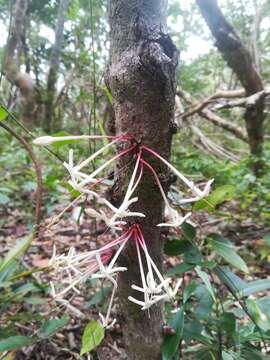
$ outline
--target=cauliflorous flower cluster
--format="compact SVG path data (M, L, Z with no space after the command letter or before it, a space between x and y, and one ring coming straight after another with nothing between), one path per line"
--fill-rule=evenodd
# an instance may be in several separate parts
M166 221L156 225L160 227L179 227L192 216L190 211L184 217L171 205L162 186L159 175L154 168L144 157L146 153L164 163L189 189L192 195L186 199L182 199L179 203L184 204L195 202L205 197L209 194L213 179L207 182L202 190L186 177L158 153L145 145L139 145L134 142L131 136L126 135L114 136L66 136L60 137L44 136L34 140L34 144L44 146L60 141L86 139L106 139L107 143L85 160L77 164L75 164L73 150L69 150L68 162L63 163L70 176L69 184L76 190L91 197L96 199L99 204L99 209L86 209L86 213L90 216L105 223L114 233L121 231L127 226L127 218L132 218L133 222L123 234L102 247L88 252L78 253L72 246L67 254L57 255L54 249L50 264L61 277L61 283L65 287L59 291L51 282L51 291L54 299L64 304L68 303L64 296L71 291L79 293L79 285L90 279L99 279L111 282L113 288L106 315L100 314L101 322L106 329L114 326L115 320L111 320L111 310L117 287L117 276L119 272L128 271L126 267L117 266L117 262L121 253L128 241L134 241L136 250L141 279L141 284L132 284L132 289L138 292L139 297L128 296L130 301L140 306L142 310L148 309L153 305L161 301L173 301L181 285L181 280L173 287L171 278L164 278L148 251L144 237L136 218L146 217L144 213L131 211L131 206L138 201L138 197L134 196L146 169L152 174L155 180L165 204L165 213ZM119 207L115 206L97 192L97 185L107 184L106 179L101 175L107 170L119 159L129 154L134 156L134 166L125 195ZM123 144L123 149L89 174L85 169L98 157L116 144ZM105 206L106 210L101 207Z

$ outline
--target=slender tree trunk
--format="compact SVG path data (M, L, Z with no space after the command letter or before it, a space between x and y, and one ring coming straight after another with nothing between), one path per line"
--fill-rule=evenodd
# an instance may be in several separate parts
M255 11L253 22L251 29L250 46L252 56L256 69L260 75L261 72L261 58L259 42L261 29L261 23L263 16L263 11L267 2L262 0L256 1L258 0L253 0L253 4Z
M19 89L20 94L21 116L23 122L30 128L36 123L36 102L35 85L29 74L21 72L20 67L20 55L23 45L25 32L26 14L28 4L27 0L16 0L10 34L6 49L5 62L5 70L6 78Z
M174 115L175 81L175 70L178 59L178 53L170 38L166 33L165 16L166 4L164 0L110 0L109 5L109 17L111 30L110 37L111 42L110 61L108 73L108 85L112 93L115 116L115 126L117 134L126 133L133 135L136 140L154 149L167 159L170 155L171 141L171 127ZM128 296L132 294L131 285L141 283L138 263L134 244L130 243L122 259L122 264L129 269L120 275L119 284L119 298L124 328L124 336L129 360L156 360L161 358L160 348L162 340L161 328L163 319L161 305L154 306L148 311L142 311L139 306L132 303L128 300ZM163 212L163 202L153 177L145 170L142 182L137 192L139 199L134 207L135 211L143 212L147 217L139 221L150 253L160 269L162 268L162 245L160 229L156 225L162 220ZM123 195L127 178L125 174L119 172L116 176L116 182L112 197L115 202L119 202ZM166 180L167 170L160 164L148 158L164 181L164 187L168 187ZM121 160L120 166L127 164L131 159Z
M247 97L263 90L263 84L261 79L252 60L252 56L239 37L231 25L227 21L218 6L217 0L196 0L202 14L207 24L216 40L216 46L223 56L225 60L235 73L246 92ZM246 127L249 139L250 151L256 158L260 158L263 150L264 130L264 103L263 99L259 99L254 105L246 108L245 116ZM262 161L258 160L254 162L254 168L255 174L259 172L262 165Z
M60 61L60 57L63 44L63 37L64 25L66 18L66 14L69 4L69 0L61 0L59 5L56 25L55 32L55 41L52 49L48 74L47 85L46 99L45 106L45 117L43 127L45 131L50 132L54 126L54 103L56 90L56 86Z

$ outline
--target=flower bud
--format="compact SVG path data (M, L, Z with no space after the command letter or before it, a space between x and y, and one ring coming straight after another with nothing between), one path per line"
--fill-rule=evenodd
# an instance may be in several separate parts
M45 146L51 144L53 141L54 143L54 138L51 136L41 136L43 137L39 137L34 140L33 143L38 146Z

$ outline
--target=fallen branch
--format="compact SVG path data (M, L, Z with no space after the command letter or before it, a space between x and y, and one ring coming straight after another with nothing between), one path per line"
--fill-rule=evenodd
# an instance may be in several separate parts
M189 126L193 132L193 133L197 135L201 143L209 152L210 153L216 156L223 158L225 158L235 163L239 162L240 159L236 156L219 145L215 143L204 134L203 133L197 126L193 125Z
M253 107L255 107L256 104L270 95L270 89L265 89L250 96L242 99L240 99L233 101L226 101L222 104L218 104L213 107L214 110L218 110L236 107L241 107L249 109Z
M192 106L192 108L181 115L184 121L184 119L193 115L196 113L200 112L202 110L207 106L212 103L221 98L227 98L227 99L243 97L245 95L245 91L241 89L240 90L230 91L219 91L201 102L201 103L194 105L194 103L189 100L188 101L186 96L185 101L191 102ZM177 95L181 97L183 97L183 92L178 92Z
M208 120L214 124L232 133L238 138L247 143L248 143L248 138L247 134L245 130L231 122L217 115L211 111L209 110L204 110L199 113L203 118L204 118Z
M221 97L230 96L231 98L236 97L242 96L244 94L243 90L235 91L220 91L210 97L201 103L194 106L194 102L192 101L191 97L187 97L187 95L182 92L178 92L178 95L191 105L192 105L192 109L183 113L181 101L179 99L176 95L176 107L177 105L176 113L176 117L180 118L181 120L185 120L189 117L193 116L197 113L198 114L215 125L220 127L234 134L238 138L243 141L248 143L248 137L246 131L240 127L233 123L221 117L210 110L204 109L208 104Z

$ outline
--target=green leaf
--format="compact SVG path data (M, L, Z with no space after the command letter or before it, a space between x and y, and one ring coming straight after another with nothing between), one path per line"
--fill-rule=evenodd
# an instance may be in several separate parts
M264 312L266 314L269 319L270 319L270 297L262 297L264 298L257 299L257 302L259 306L263 313Z
M183 303L185 304L192 295L196 289L198 285L193 279L184 290L183 299Z
M270 329L270 320L267 316L267 315L262 312L259 306L256 301L256 300L251 299L247 299L246 302L247 307L250 314L253 320L254 319L255 321L257 326L259 326L262 330L267 331Z
M210 210L214 208L225 201L231 200L235 192L235 187L231 185L225 185L215 189L215 190L211 192L211 194L204 199L200 200L194 204L193 209L195 210L199 210L206 209Z
M223 351L222 352L222 360L234 360L234 358L230 353Z
M209 322L209 318L211 317L212 310L214 302L212 297L204 284L200 284L195 291L195 295L198 301L198 305L195 309L194 314L196 319L203 320Z
M217 275L222 283L229 287L232 291L237 292L241 289L245 287L248 284L245 282L239 277L227 268L225 267L217 266L215 269L215 271L216 275Z
M12 336L0 341L0 353L3 352L11 350L19 349L23 347L31 345L33 343L33 339L31 337L27 336Z
M14 294L19 294L24 296L28 293L31 292L35 292L40 291L40 288L35 283L27 282L29 283L25 283L22 285L13 290L14 292Z
M176 256L182 254L186 252L192 248L192 244L187 240L182 240L172 239L174 240L170 240L165 243L164 250L165 254L171 256Z
M202 258L199 250L196 246L192 245L190 249L186 252L184 254L184 259L185 263L192 264L200 265L202 261Z
M164 340L162 347L162 350L163 360L168 360L172 358L177 351L181 339L183 334L184 322L184 308L182 307L176 314L171 324L170 324L172 328L176 331L175 335L166 334Z
M9 195L8 197L6 194L1 194L0 192L0 205L5 205L9 203L10 201Z
M270 246L270 233L269 233L265 235L264 235L263 239L268 246Z
M222 257L229 263L238 269L246 273L250 272L249 271L247 266L243 259L237 254L235 246L228 240L217 234L212 234L210 240L209 239L209 244L212 249L216 251L216 253Z
M1 121L5 120L8 116L9 115L5 108L2 106L0 106L0 121Z
M61 182L61 185L67 189L70 194L72 199L78 198L81 194L78 190L74 189L73 186L68 183L64 182Z
M184 274L185 272L193 270L195 266L196 265L192 264L181 263L170 269L167 273L167 275L176 275L180 276Z
M219 324L221 329L226 331L228 334L228 336L232 336L233 334L236 330L236 319L234 314L230 312L224 312L219 318Z
M33 239L33 234L30 234L29 236L19 240L19 241L16 242L15 247L14 245L7 254L4 259L0 266L0 272L1 272L7 268L12 261L24 253L27 249L31 243Z
M196 266L195 270L199 277L201 278L205 285L214 302L216 302L216 300L213 288L212 287L211 283L209 279L209 277L207 273L201 270L199 266Z
M246 283L247 284L239 289L239 294L241 297L246 296L248 296L258 292L263 291L270 289L270 279L261 279L257 280Z
M91 306L100 304L107 296L111 291L112 289L112 287L104 287L93 296L89 302L87 302L86 307L86 308L90 308Z
M207 345L211 344L213 339L207 334L203 335L203 326L197 318L193 319L189 322L184 324L183 337L183 339L187 345L187 347L192 340L196 340L205 345Z
M69 321L69 317L66 315L64 315L64 316L58 319L52 319L45 321L41 328L40 327L39 334L38 334L40 338L45 338L49 337L55 333L60 329L64 327L68 322Z
M32 305L40 305L47 304L48 302L48 300L40 297L29 297L25 299L25 303Z
M3 326L3 324L0 328L0 338L1 340L6 339L10 337L17 336L17 331L14 323L11 324L7 326Z
M220 281L230 288L233 292L237 294L238 297L243 297L247 296L263 291L270 289L270 279L261 279L253 281L248 282L244 282L243 280L226 268L218 266L215 270L216 275L219 277Z
M196 231L195 227L194 227L188 223L186 222L182 224L181 227L184 237L188 240L191 241L196 237Z
M251 348L243 348L242 352L241 350L242 355L245 360L269 360L269 356L267 355L263 355L263 353L262 352L257 350L250 347Z
M94 349L100 344L104 337L104 329L98 321L92 320L94 321L89 322L85 328L84 331L82 338L82 345L80 355L82 355L93 350Z

